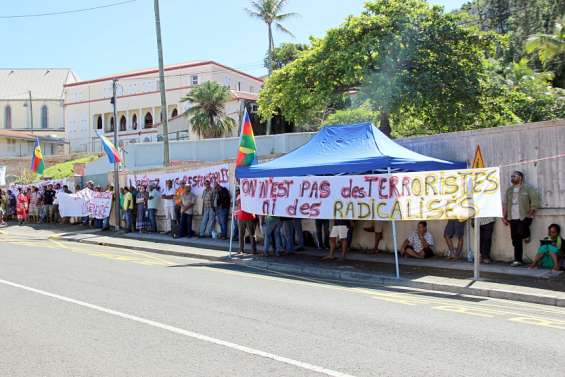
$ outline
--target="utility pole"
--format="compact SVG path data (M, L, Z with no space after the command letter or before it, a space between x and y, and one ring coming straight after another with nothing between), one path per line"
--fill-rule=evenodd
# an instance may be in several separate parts
M30 117L31 133L33 134L34 127L33 120L33 114L32 99L32 95L31 90L28 91L29 97Z
M115 230L117 233L120 229L120 211L119 188L119 162L114 162L114 197L115 226ZM112 81L112 86L113 94L111 102L113 106L114 128L114 146L118 148L118 138L117 115L117 107L116 103L117 95L116 96L117 88L117 79L114 78Z
M163 57L161 33L159 6L159 0L154 0L154 6L155 20L157 43L158 50L159 72L161 103L161 116L164 150L163 161L165 167L169 165L169 146L168 123L168 111L166 101L166 96L164 72Z

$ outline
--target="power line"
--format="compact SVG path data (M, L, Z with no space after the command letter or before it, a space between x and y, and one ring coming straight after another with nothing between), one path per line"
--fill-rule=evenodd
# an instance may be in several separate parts
M123 5L137 1L138 0L126 0L122 1L97 6L86 8L75 9L69 10L57 11L41 13L14 15L0 16L0 20L1 19L28 18L49 16L69 14L87 12L100 9L113 7Z

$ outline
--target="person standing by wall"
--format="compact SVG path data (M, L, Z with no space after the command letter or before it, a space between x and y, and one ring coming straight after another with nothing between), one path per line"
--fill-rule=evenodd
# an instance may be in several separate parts
M147 206L148 206L148 210L149 232L157 232L157 227L156 216L158 209L161 197L161 195L159 191L153 183L148 187L150 188Z
M199 231L199 237L202 238L209 236L214 222L214 210L212 205L213 193L209 180L205 180L205 188L202 194L202 216Z
M54 217L53 210L54 198L55 200L56 193L53 189L53 185L51 184L50 183L44 191L43 196L43 205L45 212L46 220L47 224L53 222Z
M506 226L510 226L512 242L514 249L514 260L511 264L512 267L522 266L523 262L523 242L530 243L530 227L539 207L539 193L531 186L526 184L523 173L519 171L514 171L511 176L511 185L507 190L504 199L503 222Z
M136 195L136 201L135 199L137 212L136 224L136 228L140 233L146 230L147 226L147 218L146 213L149 195L146 190L146 187L142 185Z
M252 254L256 254L257 252L255 235L256 223L255 219L255 215L247 212L241 209L241 205L240 196L238 195L236 199L236 206L237 208L236 217L238 221L239 239L239 253L243 255L245 247L245 242L246 234L248 234L251 242Z
M179 187L176 189L175 194L175 215L178 222L182 221L181 220L181 205L182 207L181 200L181 196L184 195L186 182L182 179L179 183Z
M29 203L29 199L27 195L23 192L21 188L18 188L18 194L16 198L16 207L17 219L19 223L19 225L22 225L25 220L27 219L28 213Z
M492 237L496 220L494 217L486 217L484 218L478 218L479 230L480 246L481 262L485 264L491 264L491 253Z
M134 204L133 196L128 187L124 187L124 198L123 205L122 209L123 209L125 215L126 227L126 231L127 233L132 232L133 218L132 219L133 214L133 210Z
M383 239L384 229L384 221L380 221L376 220L369 223L371 224L367 227L364 227L363 230L370 233L374 233L374 246L373 253L376 254L380 252L380 248L379 247L380 243Z
M316 233L317 249L321 250L329 248L329 220L325 219L316 219L315 222Z
M190 238L194 236L194 233L192 229L192 224L194 212L194 208L196 204L197 200L196 194L192 193L192 189L191 185L184 185L184 192L181 196L181 207L180 211L181 215L181 220L180 224L181 228L179 237L185 237Z
M216 220L220 226L220 233L219 238L223 240L228 239L227 235L228 217L231 202L230 198L230 194L228 189L222 186L216 181L214 184L213 207L215 212Z
M172 221L176 220L175 213L175 190L173 187L172 180L166 180L166 186L160 198L163 200L163 206L165 213L165 232L170 233L172 229Z
M39 210L41 203L41 195L37 187L33 186L29 195L28 219L28 223L39 223Z

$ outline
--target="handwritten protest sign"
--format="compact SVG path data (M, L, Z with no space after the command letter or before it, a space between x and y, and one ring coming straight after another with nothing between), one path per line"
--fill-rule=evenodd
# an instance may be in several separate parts
M274 178L242 179L240 183L242 209L255 214L288 217L322 219L393 220L421 220L464 219L472 217L502 217L502 210L500 188L500 177L498 168L460 170L386 174L376 175L288 177Z
M87 188L76 193L72 194L67 194L63 192L58 193L57 196L59 203L59 210L62 217L83 217L87 216L102 219L108 217L110 213L112 202L112 192L96 192Z
M160 187L162 193L164 189L166 180L172 180L174 189L178 188L180 181L184 180L188 184L192 185L192 192L198 196L204 191L204 183L207 179L211 182L218 182L225 187L229 187L228 164L223 164L192 170L188 170L173 172L166 172L143 174L132 174L128 175L128 185L138 187L142 185L149 186L149 184L155 184Z

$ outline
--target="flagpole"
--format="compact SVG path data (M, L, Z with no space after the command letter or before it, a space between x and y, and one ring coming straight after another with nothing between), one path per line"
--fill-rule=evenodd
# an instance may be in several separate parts
M115 222L115 230L117 233L120 229L120 211L119 188L119 162L115 160L114 165L114 200ZM114 127L114 146L118 146L118 129L117 125L118 123L117 119L116 98L117 79L114 78L112 81L113 92L112 103L113 107Z
M230 260L232 258L233 242L234 231L235 225L235 211L237 186L238 186L237 178L235 174L235 170L237 169L237 153L236 156L236 160L234 166L234 175L232 209L230 236L229 251L228 251ZM239 138L238 149L241 143L243 133L245 118L246 120L247 109L244 104L244 112L240 123Z

